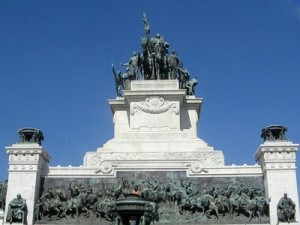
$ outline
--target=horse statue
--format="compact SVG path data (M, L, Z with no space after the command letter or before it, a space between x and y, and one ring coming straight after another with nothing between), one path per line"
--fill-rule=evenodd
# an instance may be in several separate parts
M154 65L153 58L151 54L153 51L151 43L149 39L149 38L144 39L143 37L142 39L142 43L141 41L143 52L140 59L141 61L141 79L146 80L150 79L154 79L155 76L154 71Z
M40 198L41 206L42 204L42 211L44 216L48 215L51 220L52 215L55 215L56 219L61 219L61 215L62 216L68 219L68 217L66 213L68 207L66 207L67 205L67 198L64 192L63 193L60 189L56 189L55 191L51 188L50 187L47 191L47 193Z
M155 70L156 75L156 79L160 80L161 79L167 79L168 77L168 60L167 56L169 44L167 42L161 41L159 41L154 44L154 55L153 53L154 58Z

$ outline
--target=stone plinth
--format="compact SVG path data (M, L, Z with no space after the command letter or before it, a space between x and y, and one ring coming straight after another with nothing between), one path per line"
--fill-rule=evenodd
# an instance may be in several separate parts
M5 215L3 210L1 208L0 211L0 225L2 225L4 220Z
M21 194L22 198L26 200L27 208L28 212L27 217L27 221L28 225L33 224L33 220L34 206L36 201L39 197L40 187L40 181L41 175L43 171L47 170L47 164L51 158L50 157L47 152L42 146L37 143L18 143L8 147L6 147L6 151L9 156L8 185L7 189L6 204L6 208L5 212L7 212L9 202L16 197L17 194Z
M201 109L202 99L194 96L187 96L185 90L179 89L177 80L147 80L143 81L132 81L131 90L124 91L124 96L109 101L112 110L115 128L115 133L113 138L94 151L86 153L83 165L78 167L48 167L50 158L46 150L41 146L42 134L38 129L28 128L20 129L20 142L6 148L9 158L9 170L7 200L8 204L19 192L27 202L28 211L27 224L71 224L78 223L75 214L76 210L68 210L68 216L53 218L45 212L42 221L33 222L34 206L39 198L47 206L43 197L47 196L51 200L59 199L66 204L77 202L77 197L88 197L90 210L92 216L84 217L85 212L82 210L86 201L82 201L82 205L71 205L78 207L83 224L112 224L109 220L98 222L97 212L93 210L114 199L117 211L125 221L132 221L137 220L142 216L144 201L159 202L158 213L162 217L156 224L168 224L173 221L180 225L195 224L208 224L221 223L248 224L249 220L248 216L253 215L251 224L277 224L277 205L284 192L296 203L296 221L299 221L299 206L296 176L296 153L298 145L286 140L283 126L271 126L263 131L264 142L257 151L255 157L260 165L225 166L223 153L210 146L203 140L197 136L197 127ZM230 216L231 210L223 205L223 214L228 216L217 217L212 215L203 217L204 208L193 211L195 205L187 205L191 208L182 211L174 201L174 193L181 196L195 196L196 206L202 206L201 200L208 197L212 202L217 200L213 192L217 186L220 193L225 193L229 190L235 190L237 195L241 197L250 190L257 194L255 201L263 202L260 219L257 212L244 214L235 209L234 216ZM145 200L124 199L124 193L134 193L141 193ZM269 211L269 200L264 197L271 198ZM297 222L289 224L300 224Z
M299 221L299 202L297 185L296 172L296 154L299 145L285 140L275 140L273 141L266 141L260 145L255 155L255 158L261 166L263 173L264 177L265 189L267 197L271 198L270 207L270 219L271 224L277 224L277 205L281 197L283 197L284 193L287 193L289 198L293 200L296 205L296 221ZM299 224L298 222L294 224Z
M90 152L86 153L84 161L84 167L99 168L99 172L107 174L114 174L114 170L119 168L138 169L160 169L164 170L188 167L191 171L198 172L205 168L218 167L224 166L224 158L221 151L216 151L205 142L197 136L197 126L201 108L202 99L186 95L186 90L179 88L178 80L139 80L131 82L131 89L124 92L124 97L119 97L109 101L112 110L114 123L115 127L114 138L110 140L95 152Z

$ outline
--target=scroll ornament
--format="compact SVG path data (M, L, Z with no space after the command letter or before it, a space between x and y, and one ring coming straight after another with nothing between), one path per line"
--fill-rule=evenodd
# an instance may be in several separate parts
M131 108L131 115L136 115L134 114L141 111L143 112L153 114L160 114L168 111L170 112L174 112L177 116L179 113L179 109L177 105L166 100L162 97L154 96L156 97L149 97L145 99L146 100L139 103L134 103Z

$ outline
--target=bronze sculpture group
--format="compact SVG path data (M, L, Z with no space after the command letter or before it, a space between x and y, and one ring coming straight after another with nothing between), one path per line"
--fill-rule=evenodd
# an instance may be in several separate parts
M219 221L223 218L227 216L229 220L234 221L236 217L243 216L247 216L249 221L255 218L261 220L262 217L268 217L269 205L270 199L264 198L264 191L262 187L245 185L241 180L234 178L226 184L218 184L209 187L205 185L201 188L190 181L159 181L155 179L146 179L135 181L127 179L123 179L118 182L102 184L97 188L90 185L73 181L68 186L69 193L66 193L62 187L49 187L37 202L35 208L34 217L35 221L49 221L74 218L74 215L79 222L82 217L87 218L91 217L106 223L114 225L130 225L119 214L117 206L119 200L129 198L133 195L145 200L144 209L144 213L139 217L138 224L143 225L149 225L155 221L159 221L162 213L167 213L175 215L174 212L184 216L188 215L190 219L185 217L186 221L198 219L199 221L204 218L209 219L215 218ZM21 197L21 193L16 195L18 196L9 202L6 221L10 223L25 223L27 212L26 200ZM279 222L291 222L295 221L295 204L284 192L284 195L277 204L277 213ZM177 216L176 220L180 220Z
M25 127L27 128L18 129L18 132L20 139L19 138L19 143L36 143L40 145L41 145L41 143L44 139L43 132L40 130L35 128Z
M160 179L122 179L118 178L110 181L93 182L84 182L79 179L70 182L68 186L52 186L47 188L36 203L34 209L34 220L54 224L54 219L63 223L73 224L75 220L79 221L91 219L97 221L95 224L130 225L128 218L124 219L120 212L119 206L120 200L128 199L132 200L132 195L144 201L143 212L137 219L136 225L149 225L157 221L170 224L174 222L184 223L214 220L219 221L234 221L238 218L246 218L246 222L256 219L260 221L263 218L269 217L269 205L270 199L265 198L263 185L244 183L242 179L233 178L229 181L212 185L207 185L200 182L194 183L187 179L182 180L176 179L172 180ZM156 34L155 38L150 38L150 26L145 13L143 20L146 37L142 38L142 54L134 52L127 63L121 63L127 68L123 74L115 69L112 63L112 69L115 76L117 96L123 96L123 90L130 90L130 81L135 80L179 80L179 89L186 89L186 95L195 95L195 87L198 83L197 79L190 79L190 75L174 50L169 54L168 50L169 45L160 34ZM27 212L26 200L17 193L17 197L10 201L7 208L6 222L25 223ZM278 222L295 222L295 204L285 193L277 205ZM20 135L20 143L36 143L40 144L43 139L42 131L31 128L24 128L17 131ZM286 140L285 134L286 128L278 125L268 127L262 130L262 137L266 141ZM4 209L7 184L0 182L0 208Z
M0 181L0 209L4 210L5 209L6 201L7 185L8 180L6 179L4 182Z
M118 225L126 225L118 210L118 201L128 198L134 194L145 201L144 212L140 219L140 224L147 225L154 221L163 220L167 220L165 215L173 215L178 217L177 220L183 219L189 221L186 216L190 217L190 220L208 220L213 219L218 221L224 219L231 220L237 217L244 217L250 220L268 217L268 210L269 200L264 198L264 191L262 187L252 186L246 185L233 179L226 184L222 184L200 187L190 181L179 181L148 179L138 180L120 179L113 183L102 183L97 186L71 181L68 187L49 187L41 197L36 208L36 220L50 221L53 220L62 220L67 221L71 218L78 220L92 218L103 223Z
M146 37L143 37L141 42L142 48L142 54L138 53L134 51L131 57L127 63L121 63L121 65L127 67L124 73L115 70L114 64L112 62L112 70L115 77L116 86L116 90L117 96L123 96L123 90L130 90L130 82L133 80L162 80L179 79L179 88L187 90L186 95L195 95L195 87L198 83L197 79L192 79L190 82L190 75L188 71L184 67L175 50L173 50L169 56L169 43L164 40L164 37L157 33L154 38L150 38L150 26L148 20L145 13L143 18L144 26Z

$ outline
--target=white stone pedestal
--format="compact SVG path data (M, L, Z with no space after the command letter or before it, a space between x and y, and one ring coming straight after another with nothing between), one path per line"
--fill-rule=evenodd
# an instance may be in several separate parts
M296 223L289 223L292 224L299 224L299 202L297 185L296 170L296 153L298 149L299 144L294 144L289 141L285 141L278 140L274 141L267 141L260 145L255 155L256 160L258 161L262 168L264 178L266 197L271 198L270 207L270 223L273 225L277 224L277 205L280 199L283 197L284 193L287 193L289 198L296 204ZM288 224L286 223L278 223L281 224Z
M191 173L198 172L206 168L219 167L224 166L224 159L222 151L216 151L201 139L197 135L197 126L201 108L202 99L186 95L186 90L179 88L178 80L135 80L131 82L131 89L124 92L124 97L119 97L109 101L113 114L113 119L115 127L115 132L114 137L95 152L87 152L84 159L84 167L93 168L98 168L98 174L109 174L113 175L115 169L122 170L166 170L170 169L175 170L183 170L188 169Z
M4 216L5 218L4 212L1 208L0 211L0 225L4 224Z
M299 198L297 189L296 168L296 153L299 145L285 140L269 140L260 145L254 157L261 165L225 166L223 153L210 147L207 143L197 136L197 127L201 109L202 99L186 95L186 90L178 89L178 80L140 80L131 82L131 89L124 92L124 96L109 100L113 115L114 127L114 137L96 150L85 154L83 167L47 167L50 158L46 150L39 143L28 143L28 136L21 136L24 143L18 143L6 148L9 158L9 171L6 203L6 213L10 202L19 192L26 201L28 210L27 219L27 225L33 225L34 207L40 193L41 176L46 179L67 178L95 178L99 179L116 178L118 172L155 171L186 172L186 178L225 178L230 177L234 178L255 177L261 179L263 175L266 197L271 198L270 207L270 225L277 225L277 204L285 192L296 203L296 222L291 224L299 225ZM0 222L4 220L4 224L10 224L5 222L5 216L0 210ZM26 129L30 131L37 131L33 129Z
M9 169L7 189L6 204L6 208L5 212L7 213L8 205L11 200L15 198L17 194L21 194L22 198L26 200L27 207L28 211L27 216L27 224L32 225L33 223L34 206L39 196L40 184L40 180L42 171L47 169L48 164L50 157L45 149L37 143L21 143L19 144L13 144L12 146L6 147L6 151L9 156Z

